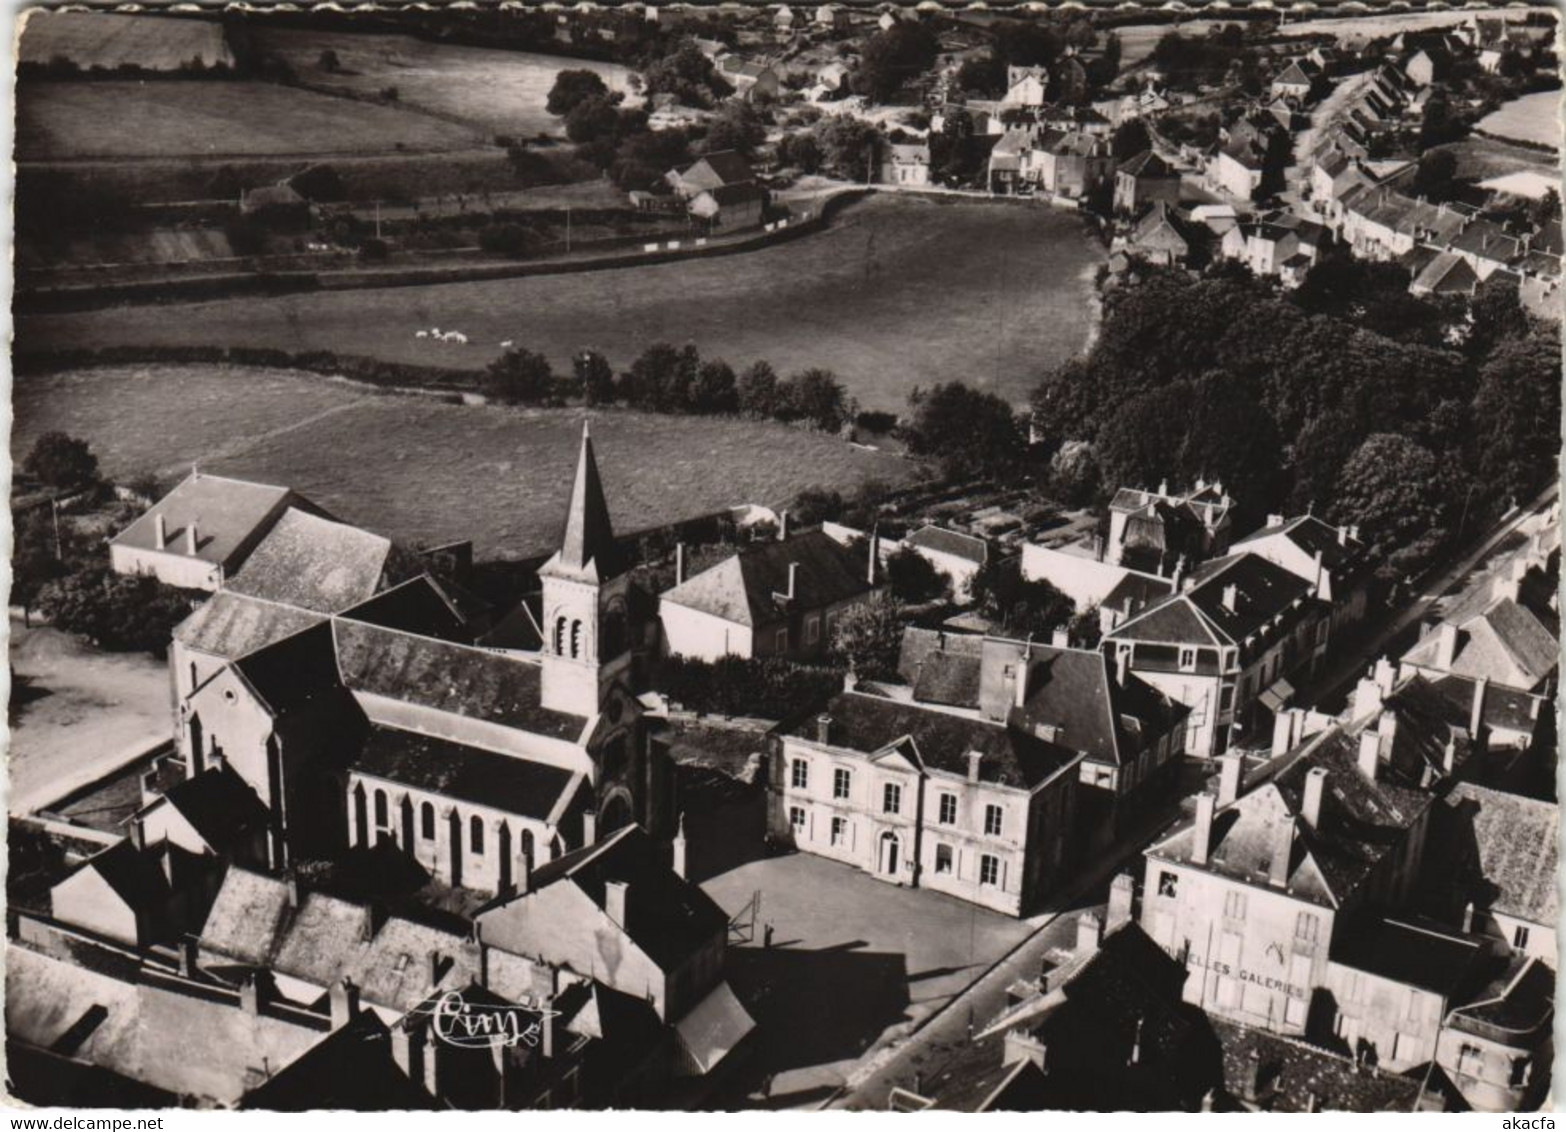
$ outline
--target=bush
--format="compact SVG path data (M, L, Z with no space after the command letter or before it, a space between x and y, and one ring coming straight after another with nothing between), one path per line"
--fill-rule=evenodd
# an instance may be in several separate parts
M885 565L885 576L894 598L909 604L918 604L951 598L951 579L917 551L906 546L888 556Z
M659 663L653 685L673 701L693 711L781 720L811 709L841 690L845 670L833 665L811 665L776 657L756 659L726 657L714 662L674 656Z
M549 362L543 355L521 348L508 350L487 367L483 383L485 395L505 403L540 403L552 398L555 392L553 373Z
M479 246L485 251L495 254L517 257L524 256L537 241L535 234L528 227L512 222L486 224L478 233Z
M36 606L58 629L83 636L102 648L114 651L146 651L158 656L165 655L174 627L190 614L204 594L167 586L149 576L127 576L116 574L106 566L95 564L45 584L39 593Z
M24 471L48 487L63 491L73 491L101 483L98 461L86 441L57 431L50 431L39 436L23 463Z
M904 620L900 604L892 595L882 593L843 612L834 623L832 629L832 651L860 677L870 679L894 679L903 634Z

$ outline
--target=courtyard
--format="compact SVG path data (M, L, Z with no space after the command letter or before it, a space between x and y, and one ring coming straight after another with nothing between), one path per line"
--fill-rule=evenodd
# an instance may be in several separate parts
M1032 931L1031 925L931 891L892 886L844 865L805 853L754 860L704 882L703 889L732 917L750 919L749 906L758 899L752 938L746 943L732 937L727 962L730 982L759 1025L747 1064L730 1085L737 1095L713 1098L724 1105L744 1101L746 1093L763 1095L769 1107L795 1107L820 1102L843 1084L852 1068L879 1040L904 1034L950 1001Z

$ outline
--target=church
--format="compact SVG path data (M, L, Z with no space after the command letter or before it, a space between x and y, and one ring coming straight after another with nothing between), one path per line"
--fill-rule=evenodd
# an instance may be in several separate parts
M538 571L542 589L541 647L528 651L483 646L450 587L428 573L372 573L345 609L300 593L220 591L179 628L171 655L178 742L187 775L234 774L253 791L268 816L256 866L277 871L309 859L330 859L346 849L392 843L442 883L486 893L508 893L529 870L633 823L664 841L673 833L673 771L633 685L635 644L645 636L634 623L629 564L617 546L588 429L585 425L559 548ZM318 538L295 538L278 558L293 579L336 577L343 537L317 524ZM265 538L251 560L268 560Z

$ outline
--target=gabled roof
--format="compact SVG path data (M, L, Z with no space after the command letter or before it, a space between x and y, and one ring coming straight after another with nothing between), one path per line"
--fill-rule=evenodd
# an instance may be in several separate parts
M254 831L266 825L268 813L255 791L225 763L179 782L158 799L151 802L142 812L161 804L167 804L177 811L216 853L225 854Z
M441 585L425 574L385 590L373 597L344 611L342 616L350 620L446 641L461 643L470 643L472 634L452 598L447 595Z
M198 542L195 558L232 569L241 553L285 506L307 505L287 487L260 484L204 473L193 473L111 541L115 545L155 550L157 517L163 517L168 552L187 557L187 530L195 522Z
M1179 173L1170 166L1155 152L1149 149L1134 156L1121 165L1118 171L1135 177L1152 178L1179 178Z
M362 1010L351 1022L330 1034L248 1093L240 1100L239 1109L278 1112L301 1112L319 1110L374 1111L401 1110L436 1110L443 1107L417 1082L398 1066L393 1054L390 1031L373 1011Z
M1411 288L1417 293L1450 294L1473 294L1479 283L1478 276L1462 256L1449 252L1437 254L1420 270L1411 284Z
M383 725L372 725L364 744L350 762L354 771L462 802L494 807L505 812L544 821L561 810L580 785L580 775L568 769L512 755L498 753L461 743Z
M1451 1003L1471 988L1488 956L1488 947L1482 940L1448 931L1439 926L1392 919L1378 918L1356 922L1353 931L1340 933L1334 941L1331 958L1334 963L1438 994Z
M1034 646L1028 663L1025 705L1012 714L1012 726L1034 731L1047 726L1051 744L1084 753L1090 761L1115 765L1136 759L1151 740L1163 735L1189 710L1169 700L1141 680L1131 676L1124 685L1118 685L1111 676L1102 651Z
M170 899L171 891L168 879L159 863L161 852L173 850L173 846L164 846L159 849L138 849L127 837L87 859L71 875L90 870L97 873L126 905L138 912L153 913Z
M1454 888L1470 894L1482 911L1490 911L1553 927L1558 917L1559 897L1557 882L1559 807L1555 804L1462 782L1444 799L1443 826L1449 819L1458 823L1449 842L1471 848L1472 856L1464 853L1454 860L1446 881Z
M1237 553L1243 552L1247 544L1275 536L1281 536L1293 544L1306 556L1312 558L1319 553L1326 568L1338 574L1351 573L1367 563L1365 544L1359 539L1349 536L1339 528L1313 515L1305 515L1285 520L1281 525L1263 527L1236 542L1233 549Z
M1554 634L1529 610L1508 596L1496 598L1483 612L1458 624L1456 647L1451 665L1441 670L1476 679L1485 678L1506 688L1533 689L1554 672L1559 662L1559 644ZM1406 664L1437 669L1442 635L1439 630L1425 634L1404 656Z
M395 547L387 538L289 506L224 587L234 592L323 613L334 613L363 602L386 586L416 575L421 569L416 559Z
M831 746L873 755L910 742L923 765L965 776L968 772L968 753L980 752L979 780L1020 789L1033 790L1079 759L1078 753L988 720L970 718L931 707L895 701L854 690L834 697L822 711L831 717ZM781 726L780 733L815 740L817 723L814 716Z
M624 932L664 971L672 971L727 930L728 916L702 889L677 875L665 862L655 843L636 825L621 828L595 844L564 855L533 870L529 892L538 892L554 883L572 884L600 909L606 908L607 884L617 881L626 885ZM524 895L491 904L478 918L495 914L511 902L528 898Z
M1100 609L1125 610L1127 601L1131 601L1131 612L1135 613L1152 603L1168 596L1174 590L1174 582L1170 579L1152 576L1135 571L1127 571L1099 602Z
M1302 1113L1314 1107L1319 1111L1373 1112L1380 1111L1412 1112L1421 1092L1418 1077L1382 1071L1308 1042L1248 1027L1214 1016L1210 1022L1221 1044L1225 1090L1235 1103L1264 1111ZM1241 1099L1251 1073L1259 1069L1259 1095L1255 1101Z
M703 155L683 171L682 175L688 176L703 164L725 184L735 184L753 182L756 176L747 161L737 151L725 150ZM762 73L766 68L758 64L742 65L733 68L753 76Z
M535 662L485 650L421 637L338 618L333 623L338 670L344 686L357 693L367 693L562 739L575 740L586 726L585 718L542 707L540 666Z
M623 561L616 542L591 440L589 425L584 420L578 463L558 552L541 569L541 573L555 572L570 577L596 581L616 576L623 569Z
M321 623L260 649L233 662L233 667L275 716L303 709L341 687L331 625Z
M852 550L839 544L820 530L810 530L784 540L761 543L738 552L663 593L661 601L700 611L733 623L757 628L777 621L783 616L781 598L789 589L790 565L798 566L792 609L823 609L871 592L867 567Z
M325 615L220 590L174 629L174 639L192 650L231 660L236 659L324 621Z
M1544 1026L1552 1016L1556 979L1552 969L1535 957L1517 953L1487 986L1476 994L1472 1002L1454 1010L1447 1023L1458 1031L1476 1031L1490 1037L1495 1026L1516 1034L1533 1031Z
M1169 599L1165 604L1186 603L1216 638L1227 643L1240 644L1247 638L1310 597L1313 589L1311 584L1260 556L1250 553L1239 553L1203 564L1192 576L1192 584L1188 590ZM1116 630L1116 634L1137 635L1125 631L1141 622L1138 618ZM1234 600L1232 606L1225 601L1232 586ZM1154 618L1159 606L1143 617Z

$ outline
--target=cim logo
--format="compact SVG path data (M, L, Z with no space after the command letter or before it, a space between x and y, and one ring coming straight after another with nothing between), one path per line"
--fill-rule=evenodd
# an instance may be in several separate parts
M511 1004L469 1003L459 991L453 990L442 994L431 1011L431 1026L436 1038L446 1044L460 1048L485 1048L525 1046L537 1047L542 1039L544 1023L559 1013L545 1009Z

